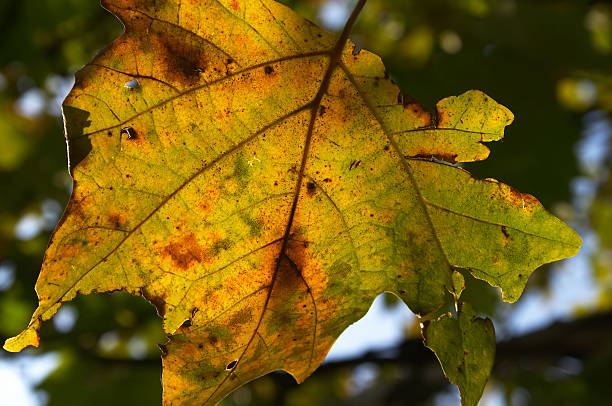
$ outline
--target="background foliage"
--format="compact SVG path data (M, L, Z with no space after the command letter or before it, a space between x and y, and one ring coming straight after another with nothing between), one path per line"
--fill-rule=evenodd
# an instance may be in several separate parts
M515 311L498 304L498 292L474 280L471 301L480 303L494 320L500 341L493 380L484 401L516 405L605 404L611 395L609 367L612 357L612 185L609 180L612 97L612 5L608 1L451 0L370 0L352 37L363 47L381 55L389 72L404 92L420 101L431 111L437 99L473 88L480 89L513 110L517 119L507 130L505 142L492 145L492 159L466 167L479 177L493 177L538 197L546 207L578 229L586 243L579 258L535 273ZM0 152L0 339L17 334L37 302L33 287L49 236L68 198L70 182L67 172L59 103L70 88L74 71L90 60L97 50L119 35L123 27L94 0L2 0L0 8ZM158 404L161 396L159 351L155 345L165 341L154 309L142 299L115 292L108 298L90 295L64 306L53 322L42 326L42 347L33 354L56 354L60 366L38 384L50 405L93 404ZM236 392L224 403L242 405L327 405L453 404L457 401L428 350L424 349L409 324L405 342L395 348L326 364L299 388L284 373L269 375ZM332 29L342 25L343 10L351 5L351 0L290 0L284 1L309 18ZM19 361L19 357L2 352L0 368ZM536 328L527 334L526 325Z

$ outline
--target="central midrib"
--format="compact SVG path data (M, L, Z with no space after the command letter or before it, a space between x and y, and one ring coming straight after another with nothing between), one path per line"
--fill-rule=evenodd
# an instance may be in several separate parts
M206 400L205 405L209 401L236 370L258 332L267 309L278 275L282 258L286 257L289 261L294 262L286 253L287 247L290 237L296 211L300 196L302 184L304 177L317 115L319 111L323 97L327 91L334 71L340 64L340 60L350 33L361 11L367 0L359 0L348 20L334 48L329 54L329 64L317 93L311 102L304 106L304 110L310 109L310 121L305 141L293 199L282 242L264 304L257 324L243 351L232 368ZM309 366L311 365L315 344L316 335L312 342ZM308 287L300 269L296 269L300 277Z

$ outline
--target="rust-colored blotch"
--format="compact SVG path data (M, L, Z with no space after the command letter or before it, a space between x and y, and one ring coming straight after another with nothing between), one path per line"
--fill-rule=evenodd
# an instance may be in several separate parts
M196 263L200 263L204 260L203 249L199 244L194 233L191 232L181 237L179 240L172 242L163 248L162 253L164 257L169 258L177 268L184 270L188 270Z

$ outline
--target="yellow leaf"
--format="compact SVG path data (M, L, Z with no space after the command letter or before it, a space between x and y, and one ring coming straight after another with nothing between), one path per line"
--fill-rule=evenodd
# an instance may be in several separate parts
M378 56L358 49L347 37L365 1L361 0L340 36L324 31L272 0L103 0L103 5L122 20L127 31L77 74L75 86L63 105L74 186L70 203L50 242L37 285L39 304L26 331L4 344L12 352L37 343L40 324L53 316L61 304L80 294L121 290L146 297L156 308L170 337L163 360L164 404L215 404L237 387L272 370L285 369L301 382L317 368L340 333L363 315L379 292L395 292L416 314L427 315L445 305L453 288L452 272L460 268L501 288L507 301L518 298L530 273L541 264L576 254L581 239L569 228L546 212L535 199L492 180L475 180L466 172L443 162L461 162L485 159L489 152L482 142L500 139L513 114L478 90L439 101L436 121L416 103L408 103L387 76Z

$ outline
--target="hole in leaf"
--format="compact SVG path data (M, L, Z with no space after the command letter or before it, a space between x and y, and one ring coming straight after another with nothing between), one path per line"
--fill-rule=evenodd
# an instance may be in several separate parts
M130 89L134 89L139 87L140 85L137 79L136 78L126 83L124 86Z
M127 134L127 139L136 139L137 137L136 131L131 127L125 127L121 129L120 134L120 135L125 134Z

